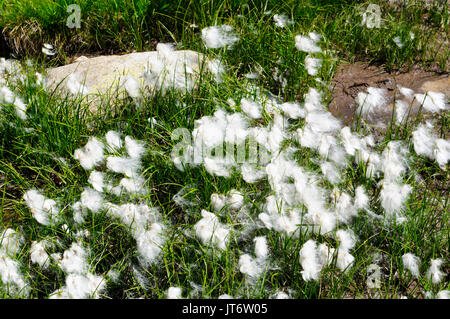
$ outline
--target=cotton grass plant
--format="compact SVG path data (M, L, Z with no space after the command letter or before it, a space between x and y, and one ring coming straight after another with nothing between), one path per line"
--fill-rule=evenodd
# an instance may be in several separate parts
M327 23L323 29L316 23L307 28L296 17L302 12L313 22L314 6L296 7L291 15L287 4L273 9L236 6L236 16L228 17L218 8L213 18L199 11L197 32L187 31L180 47L201 50L217 65L204 69L197 84L177 90L162 85L142 95L138 106L134 95L115 102L108 100L93 114L83 95L62 94L45 89L36 73L44 73L37 63L23 63L23 71L5 77L5 86L26 104L26 117L20 115L12 99L5 99L0 110L1 149L0 288L2 298L27 298L282 298L356 298L445 297L448 290L448 190L447 106L439 107L431 124L410 123L398 126L395 117L382 134L367 124L363 115L352 125L346 126L327 110L328 85L341 53L332 52L334 35ZM192 147L211 149L225 144L242 145L252 135L267 156L262 162L250 163L212 157L193 163L174 160L171 152L180 141L170 138L176 128L185 128L192 136ZM363 114L379 106L380 98L366 99L375 92L369 91L358 100ZM368 286L370 264L380 268L379 286ZM230 43L209 33L208 28L222 26ZM380 37L390 30L366 30L359 24L353 33L367 35L372 31ZM256 70L257 78L243 76Z

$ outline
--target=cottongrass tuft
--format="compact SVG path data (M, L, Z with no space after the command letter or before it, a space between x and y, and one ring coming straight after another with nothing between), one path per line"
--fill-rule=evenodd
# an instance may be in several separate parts
M313 32L310 32L307 36L301 35L299 35L295 36L295 46L298 50L311 53L315 53L322 52L322 50L318 45L319 40L320 42L321 35L318 34Z
M59 209L55 200L49 199L44 196L37 190L30 190L25 193L23 197L33 216L39 223L46 226L51 224L57 222L58 219Z
M411 253L407 253L402 256L402 261L405 268L410 271L413 276L415 277L419 277L419 270L420 258Z
M95 137L90 137L86 145L82 148L75 150L74 154L74 158L79 161L81 166L86 170L90 170L104 161L104 146L102 142Z
M219 26L213 26L202 29L202 33L201 37L205 47L214 49L228 46L230 47L234 44L239 41L239 37L235 34L232 26L228 25L221 25Z
M445 275L440 269L441 265L443 264L443 260L438 258L439 259L432 259L430 262L430 266L426 274L426 278L430 280L434 284L438 284L441 282Z
M225 225L221 223L216 215L212 213L202 209L201 214L202 218L194 225L194 230L197 236L201 241L203 245L208 246L216 247L222 250L225 250L227 245L230 238L230 232L231 230L228 225Z

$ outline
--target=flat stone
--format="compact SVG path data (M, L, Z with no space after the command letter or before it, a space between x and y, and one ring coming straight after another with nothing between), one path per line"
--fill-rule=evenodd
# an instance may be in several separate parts
M122 55L100 56L89 58L82 56L76 59L74 63L54 68L47 69L47 88L65 91L86 96L91 106L92 111L96 110L103 97L124 97L126 92L125 82L127 78L131 77L138 83L140 90L147 87L158 89L158 85L164 89L172 86L179 89L190 89L198 76L203 57L201 53L188 50L178 51L159 51L141 52Z

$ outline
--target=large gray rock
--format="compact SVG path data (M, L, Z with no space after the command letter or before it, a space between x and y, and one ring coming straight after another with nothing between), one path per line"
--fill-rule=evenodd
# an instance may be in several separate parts
M133 53L124 55L100 56L92 58L80 57L74 63L59 67L47 69L47 86L51 89L66 91L72 94L79 94L85 96L91 105L91 110L95 111L103 98L130 96L138 100L146 89L160 89L165 90L171 87L183 91L192 89L199 74L203 60L203 54L192 51L174 51L167 45L161 45L157 51Z

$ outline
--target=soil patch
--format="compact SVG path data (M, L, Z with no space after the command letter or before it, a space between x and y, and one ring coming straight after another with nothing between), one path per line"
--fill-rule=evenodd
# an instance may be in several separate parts
M384 120L390 121L392 113L394 101L402 97L398 91L398 85L412 89L416 93L424 94L428 91L444 93L447 99L450 97L450 79L448 73L440 73L424 70L418 66L413 67L409 72L401 72L389 73L381 68L367 63L358 62L351 64L340 64L332 82L333 95L329 107L330 112L335 116L343 120L344 124L348 124L354 119L357 106L355 100L359 92L365 92L368 87L385 88L388 93L388 101L386 104L386 111L384 115ZM416 101L412 108L412 115L418 110L420 104Z

